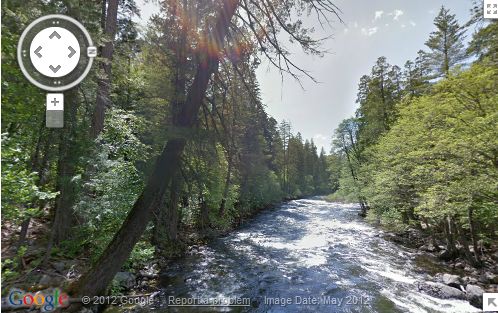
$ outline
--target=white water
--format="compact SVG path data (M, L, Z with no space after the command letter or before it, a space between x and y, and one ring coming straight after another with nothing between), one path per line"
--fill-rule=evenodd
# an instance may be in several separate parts
M241 229L206 246L198 246L186 258L175 263L173 267L164 273L162 300L172 295L176 297L230 297L251 298L252 307L211 308L169 307L163 301L153 308L162 312L214 312L218 311L255 312L409 312L431 313L436 312L461 313L480 312L466 301L437 299L418 292L413 282L424 279L423 269L417 268L414 261L415 253L383 239L380 231L365 223L357 214L358 209L355 205L336 204L314 199L290 201L276 209L262 213ZM296 299L301 299L305 297L343 299L342 305L321 303L310 305L296 303ZM286 306L267 302L271 298L292 299ZM349 299L363 299L364 304L344 304Z

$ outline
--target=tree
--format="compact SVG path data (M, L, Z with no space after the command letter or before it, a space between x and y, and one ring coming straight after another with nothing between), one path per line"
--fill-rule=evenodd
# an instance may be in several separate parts
M359 124L360 141L359 144L361 149L365 148L375 143L382 134L388 130L396 118L396 103L401 97L401 76L399 67L390 65L387 61L385 57L379 57L369 76L363 76L360 81L359 90L357 100L360 106L356 114Z
M427 53L419 49L417 57L414 61L407 61L404 66L403 81L403 89L405 93L412 97L416 97L425 94L428 90L430 86L429 80L431 68L428 59Z
M287 66L287 70L282 65L278 68L292 73L291 69L301 70L289 60L283 47L268 34L276 34L280 28L286 32L307 51L311 53L317 53L317 41L310 39L306 32L298 32L300 23L292 25L286 22L290 17L285 15L289 8L287 3L283 3L277 6L271 3L261 3L253 1L243 2L229 0L223 2L222 6L214 8L215 18L213 23L206 22L203 26L199 42L199 51L194 79L187 92L186 100L178 115L178 126L187 130L191 129L195 123L207 90L211 75L217 71L220 62L226 36L229 31L242 32L231 21L235 14L254 34L256 39L263 47L267 45L262 42L260 25L272 25L269 32L263 32L275 50L276 55L282 57ZM89 272L82 276L78 282L71 288L73 293L91 295L102 293L128 256L145 229L153 211L157 206L180 163L180 158L186 144L186 137L176 137L169 140L157 160L151 175L142 193L134 205L122 226L106 249ZM317 1L310 2L310 7L318 14L335 13L335 7L328 1ZM244 10L245 16L235 13L239 7ZM241 47L238 43L231 42L228 47L234 45ZM272 23L260 23L265 18ZM263 16L253 15L259 11ZM247 46L251 46L250 41L245 41ZM275 28L274 24L278 22L279 28ZM237 35L229 38L239 38ZM251 7L247 7L249 2Z
M354 118L343 120L335 131L332 144L335 153L345 158L345 167L349 173L342 176L339 182L342 193L351 194L359 202L362 209L362 215L366 215L367 204L363 194L363 187L360 175L360 168L362 165L362 152L359 145L359 126L358 119Z
M496 108L497 94L494 88L497 75L495 68L476 64L470 69L438 83L435 87L433 94L425 95L402 105L399 119L388 134L380 140L378 145L373 147L370 170L372 177L367 193L369 202L388 223L396 224L399 216L404 224L423 222L430 232L442 234L446 241L448 258L455 258L460 254L456 244L462 245L464 257L476 265L480 265L480 257L478 239L491 240L496 236L493 224L496 219L496 178L498 174L496 143ZM473 247L473 254L469 249L469 240Z
M465 59L465 53L463 41L465 37L465 29L459 25L454 14L450 14L450 10L442 6L439 13L434 20L434 24L436 27L436 31L432 32L425 44L430 50L429 54L431 61L434 77L448 77L450 73L451 68Z
M118 0L102 0L102 26L106 40L104 45L101 49L101 57L104 59L100 65L102 71L101 76L98 80L98 87L96 101L92 121L91 136L95 139L100 133L104 127L105 112L107 107L110 105L110 98L112 63L114 48L114 41L117 29ZM107 11L105 9L107 3Z

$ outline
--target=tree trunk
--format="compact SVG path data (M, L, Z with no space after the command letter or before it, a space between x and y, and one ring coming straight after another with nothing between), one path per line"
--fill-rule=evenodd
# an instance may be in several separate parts
M462 251L464 256L471 264L475 266L476 264L475 260L472 255L469 249L469 244L464 232L464 230L460 227L455 226L455 231L458 236L460 240L459 241L462 247Z
M104 76L98 79L98 87L95 107L94 112L92 117L91 138L95 139L102 131L104 127L105 112L110 102L110 93L112 64L112 60L114 49L114 38L116 34L117 22L118 0L107 0L107 11L105 15L102 19L102 22L105 18L105 23L104 34L107 38L107 41L101 51L101 56L103 60L100 67ZM105 0L103 2L102 13L105 13Z
M479 252L478 241L477 241L475 228L473 214L473 208L469 206L468 212L469 226L471 239L474 252L475 259L476 265L481 265L482 261Z
M154 223L153 242L155 246L160 248L165 241L177 240L178 220L178 195L181 178L178 170L172 179L170 190L170 198L166 201L162 201L158 209ZM181 109L184 105L185 101L186 71L187 64L186 47L186 31L181 31L177 40L173 43L172 50L175 51L173 61L175 74L172 80L172 84L174 88L172 92L171 103L171 124L175 127L180 126L179 123Z
M452 218L448 216L444 222L445 236L446 234L447 250L448 258L450 259L454 258L457 254L457 249L455 243L455 237Z
M153 236L152 241L155 246L159 248L163 248L163 243L168 242L172 242L177 240L179 214L178 216L179 195L181 183L178 173L176 173L172 180L170 188L169 187L170 194L168 199L163 199L155 214Z
M123 224L103 253L90 270L69 288L69 292L76 295L85 295L90 296L102 294L128 257L143 233L151 217L153 210L158 204L180 163L180 157L187 141L183 138L176 138L168 141L159 158L142 194L138 198ZM228 30L230 22L238 6L238 1L223 1L222 7L218 14L215 26L210 37L211 43L205 47L209 46L210 51L205 51L199 64L192 84L189 89L185 103L180 112L179 125L186 128L191 128L195 122L211 76L218 69L219 57L224 45L224 39Z
M219 209L219 216L223 217L225 213L225 208L228 195L230 189L231 179L232 165L233 161L232 160L233 158L230 154L228 157L228 166L224 189L222 198Z
M73 206L75 198L75 185L73 178L75 175L78 154L75 150L77 145L76 139L76 120L78 100L78 95L75 88L68 92L66 97L65 118L65 125L64 129L60 130L59 155L59 159L57 167L57 178L56 189L59 193L55 201L54 215L51 236L49 242L49 248L47 252L49 255L52 245L57 245L68 237L69 231L73 223Z
M178 230L179 216L178 212L179 208L179 195L181 191L181 187L182 183L177 175L172 181L170 198L169 201L169 208L166 213L167 213L166 218L167 223L166 226L166 233L168 241L173 242L178 239Z
M198 226L201 231L205 231L210 227L209 210L205 197L202 195L199 196L199 201L200 207L199 222Z

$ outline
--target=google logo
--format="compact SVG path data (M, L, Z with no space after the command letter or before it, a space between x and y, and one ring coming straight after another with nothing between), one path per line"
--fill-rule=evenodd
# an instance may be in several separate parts
M27 293L21 290L14 290L10 291L8 298L9 303L14 307L23 307L30 308L34 306L42 308L43 311L52 311L59 307L67 307L69 304L69 296L65 293L61 292L59 289L55 289L52 294L45 294L40 291L35 293Z

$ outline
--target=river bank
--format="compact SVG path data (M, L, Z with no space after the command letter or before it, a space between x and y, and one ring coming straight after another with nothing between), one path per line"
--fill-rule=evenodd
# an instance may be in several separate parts
M397 244L416 251L415 263L428 274L426 280L417 282L417 287L419 291L426 293L437 298L446 299L450 298L459 299L465 299L476 308L482 309L482 296L483 292L494 293L498 292L498 267L496 266L498 259L498 251L482 257L482 266L477 268L463 257L458 257L454 259L447 259L445 247L442 245L435 246L430 244L425 244L427 237L418 230L414 229L409 229L403 232L390 232L386 231L383 235L384 238Z
M179 241L174 245L169 247L170 251L159 251L154 258L140 265L132 265L132 269L118 272L109 288L109 295L123 295L152 294L158 290L157 286L160 269L165 268L189 254L193 247L208 244L213 240L226 236L243 226L262 212L274 209L286 202L299 199L298 197L284 198L278 202L247 210L232 223L217 227L213 225L204 231L200 231L194 228L184 228L179 231ZM20 262L17 268L16 278L3 281L2 298L2 309L10 309L5 299L8 292L12 288L33 292L41 291L50 293L54 288L59 288L63 291L81 275L86 271L91 264L87 255L79 255L73 258L68 258L63 255L53 258L44 264L29 269L26 265L46 254L45 244L30 238L41 233L47 233L46 221L33 219L28 239L29 249L19 258ZM2 253L9 255L14 259L14 255L11 250L15 247L14 242L4 240L2 244L3 248ZM15 238L16 228L6 228L1 238ZM94 306L82 309L81 312L101 312L106 307L102 306ZM5 288L7 284L10 288Z
M482 262L481 266L477 267L466 259L460 246L460 255L455 258L449 257L444 243L440 241L434 242L434 238L418 229L411 228L401 231L397 231L381 226L376 219L365 218L366 222L381 230L383 238L404 247L415 251L415 263L428 274L425 281L417 282L417 289L438 298L444 299L448 298L465 299L475 307L482 308L482 292L498 292L498 249L490 250L480 256ZM348 203L347 199L339 197L337 193L323 197L324 201L332 202ZM472 247L468 247L471 252Z

